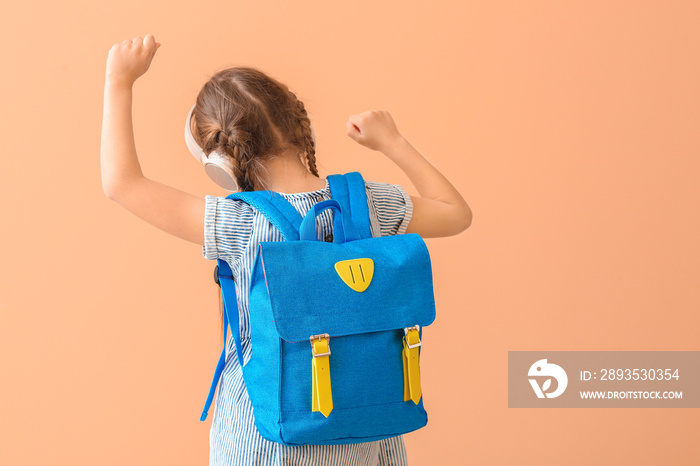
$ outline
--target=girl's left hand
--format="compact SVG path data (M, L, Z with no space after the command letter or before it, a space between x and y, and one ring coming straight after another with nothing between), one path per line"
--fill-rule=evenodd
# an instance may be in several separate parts
M347 131L348 136L360 144L370 149L384 152L401 137L399 132L389 112L380 110L371 110L355 115L351 115L346 123Z
M153 34L147 34L144 38L136 37L132 40L126 40L120 43L115 43L110 50L107 61L106 72L106 80L111 81L130 86L135 82L137 78L144 74L149 68L156 51L161 44L156 42Z

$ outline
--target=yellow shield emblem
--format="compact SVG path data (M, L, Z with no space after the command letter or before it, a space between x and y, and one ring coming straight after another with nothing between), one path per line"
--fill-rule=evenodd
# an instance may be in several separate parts
M345 284L355 291L362 292L367 289L372 279L374 270L374 264L372 259L367 258L351 259L335 263L335 269L339 276Z

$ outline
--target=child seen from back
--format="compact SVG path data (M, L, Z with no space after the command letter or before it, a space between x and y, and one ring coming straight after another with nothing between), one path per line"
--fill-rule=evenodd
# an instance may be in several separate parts
M279 233L264 216L244 202L211 196L197 197L144 177L136 153L131 116L132 88L135 80L147 71L160 44L150 34L112 45L107 58L101 150L102 183L106 195L142 219L169 233L202 246L205 259L224 259L231 267L236 283L239 312L239 323L244 363L250 358L248 287L255 253L259 241L281 241ZM313 130L303 103L282 83L254 68L234 67L216 73L199 91L189 124L196 143L206 155L221 154L232 182L242 191L269 190L280 193L303 216L314 204L331 198L328 182L317 173ZM406 174L418 192L418 196L409 196L401 186L369 181L365 182L373 236L413 233L426 237L440 237L458 234L471 225L471 210L454 186L401 136L389 112L373 110L348 117L346 134L361 145L384 154ZM407 462L402 436L358 444L291 447L266 440L255 429L252 410L237 357L227 356L215 406L210 435L210 465L327 465L403 465ZM333 234L331 210L318 216L319 240L329 240ZM235 351L234 341L229 340L228 351Z

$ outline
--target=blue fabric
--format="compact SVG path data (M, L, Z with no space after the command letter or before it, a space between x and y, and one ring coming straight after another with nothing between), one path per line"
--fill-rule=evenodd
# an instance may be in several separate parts
M200 421L205 421L220 379L224 369L226 360L226 352L227 330L229 325L231 325L231 330L236 348L236 353L240 364L243 366L241 341L240 336L238 313L235 285L230 267L224 260L218 260L216 272L219 284L221 287L223 306L223 349L217 365L211 386L202 413L200 417Z
M308 231L318 213L330 206L341 214L334 216L335 243L316 242L316 235L305 234L313 241L289 241L294 235L286 231L297 219L284 216L285 207L271 209L260 194L246 193L241 199L263 212L282 232L287 242L260 242L252 274L249 294L252 353L243 373L254 410L256 427L264 438L287 445L329 445L359 443L388 438L418 429L428 423L422 400L417 404L403 401L402 337L404 327L429 325L434 320L435 312L429 254L419 235L403 235L361 240L347 210L354 204L356 217L367 211L367 198L360 204L355 193L364 192L364 183L359 175L348 179L346 188L331 188L333 196L342 198L342 202L327 201L319 208L312 208L299 226ZM335 408L328 418L311 410L311 348L307 338L318 333L330 333L331 354L329 358ZM356 258L371 258L375 264L374 276L368 289L362 293L356 292L343 283L334 268L335 262ZM363 237L370 232L368 218L362 223ZM338 222L348 235L339 234ZM235 316L229 315L227 320L233 322Z
M209 466L321 466L404 466L408 464L402 435L381 440L354 444L290 446L264 439L255 426L252 406L238 359L232 333L228 333L226 348L226 363L208 420L211 420L209 439L210 445ZM234 276L238 303L243 358L246 363L252 354L250 340L250 307L249 294L251 275L260 241L284 241L282 235L261 213L242 201L213 196L205 196L205 243L202 249L203 257L210 260L223 259L230 265ZM401 186L371 181L365 181L373 237L404 234L413 212L412 200ZM318 202L332 198L327 178L324 187L310 192L280 193L303 216ZM317 217L318 240L330 241L333 230L333 210L327 210Z
M200 421L205 421L225 365L226 356L226 335L229 324L232 325L231 329L236 348L236 352L240 365L243 366L243 354L240 335L237 300L232 271L226 261L219 259L217 273L222 294L223 308L223 347L200 419ZM248 192L234 193L226 197L230 199L240 199L262 212L282 234L286 241L299 240L299 230L302 220L301 216L292 205L277 193L269 191Z
M218 260L218 276L221 289L223 305L224 349L221 354L225 353L226 331L227 321L231 326L231 330L235 344L237 356L240 364L243 365L238 315L237 300L234 280L229 266L224 260Z
M357 171L343 175L332 175L328 176L329 184L333 199L337 200L344 211L350 215L355 226L362 238L372 238L369 216L369 211L363 178Z
M227 199L237 199L242 200L264 214L268 219L282 234L286 241L299 240L299 228L302 220L301 216L292 205L287 202L280 194L270 191L252 191L248 192L233 193L227 196Z
M316 226L316 217L326 209L332 209L338 214L334 216L334 243L342 243L359 239L359 234L355 228L353 223L348 214L340 210L340 204L335 200L327 200L315 204L308 214L303 219L299 228L299 236L302 241L317 241Z
M285 341L308 341L309 336L324 333L337 336L404 328L415 325L429 325L435 317L430 259L424 241L416 234L401 235L361 240L340 244L315 241L287 243L267 242L260 244L258 254L259 266L264 268L265 301L270 301L271 313L268 318L276 325L275 332ZM344 283L335 271L335 263L356 258L371 258L374 262L374 274L369 287L363 292L356 292Z

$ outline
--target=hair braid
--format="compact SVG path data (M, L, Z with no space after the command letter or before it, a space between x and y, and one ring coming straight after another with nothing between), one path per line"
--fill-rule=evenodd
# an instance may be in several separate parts
M219 150L227 153L234 161L233 170L237 183L242 191L253 191L257 165L255 158L251 156L252 152L249 142L251 139L248 133L239 129L230 133L223 130L219 130L215 138Z
M308 166L310 172L317 177L319 176L316 164L315 153L315 144L311 128L311 123L304 105L293 92L289 91L289 94L292 99L296 113L296 117L298 121L298 126L301 131L301 139L304 149L306 159Z

